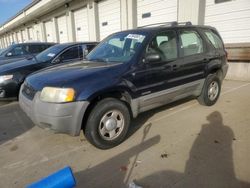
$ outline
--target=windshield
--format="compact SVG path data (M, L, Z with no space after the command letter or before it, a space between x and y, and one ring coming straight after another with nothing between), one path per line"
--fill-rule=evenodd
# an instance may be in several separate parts
M4 55L6 52L10 51L13 47L13 45L8 46L7 48L3 49L0 50L0 56Z
M40 53L36 56L37 61L40 62L46 62L51 60L61 52L64 48L64 46L56 45L57 46L53 46Z
M86 57L87 60L92 61L99 61L108 63L111 62L127 62L132 59L132 58L136 52L140 49L140 47L146 36L146 35L142 34L123 32L124 33L119 33L112 35L106 39Z

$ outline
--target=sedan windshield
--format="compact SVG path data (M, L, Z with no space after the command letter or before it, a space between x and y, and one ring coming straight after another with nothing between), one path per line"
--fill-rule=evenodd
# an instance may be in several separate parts
M146 35L139 33L141 34L125 32L123 33L119 33L112 35L106 39L91 52L86 58L87 60L92 61L97 61L109 63L110 62L127 62L132 59L134 55L140 48L146 36Z
M53 46L40 53L36 56L37 61L40 62L46 62L51 60L59 54L65 47L60 45L56 45L54 46Z

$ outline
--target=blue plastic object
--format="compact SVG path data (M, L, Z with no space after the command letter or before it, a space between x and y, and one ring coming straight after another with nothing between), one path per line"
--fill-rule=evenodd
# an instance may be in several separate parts
M76 186L76 182L71 169L70 167L66 167L38 181L27 186L27 188L72 188Z

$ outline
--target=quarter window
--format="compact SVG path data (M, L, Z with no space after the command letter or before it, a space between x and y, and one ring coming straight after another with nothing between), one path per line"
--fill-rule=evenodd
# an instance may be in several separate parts
M223 43L219 36L217 36L214 32L210 31L205 31L205 35L206 35L208 39L216 49L223 49L224 47L223 48Z
M178 54L177 51L177 46L176 33L173 31L167 31L159 34L150 42L147 49L147 53L158 53L161 57L162 61L168 61L176 59Z
M202 53L204 50L203 46L203 42L200 36L196 31L188 30L183 30L180 32L181 48L181 56L188 56Z

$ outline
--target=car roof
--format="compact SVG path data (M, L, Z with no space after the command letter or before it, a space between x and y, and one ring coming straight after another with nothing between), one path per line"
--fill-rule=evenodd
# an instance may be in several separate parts
M128 32L143 32L147 33L156 32L168 29L172 29L185 28L198 28L211 29L215 30L215 28L210 26L200 25L175 25L177 26L166 25L152 26L148 25L150 26L145 26L139 27L135 29L125 30ZM117 32L117 33L121 33L124 31L119 31L121 32Z
M85 44L89 45L88 44L92 45L90 44L95 44L95 45L99 43L97 42L71 42L67 43L63 43L54 45L56 46L60 46L65 48L68 47L76 45L87 45Z

